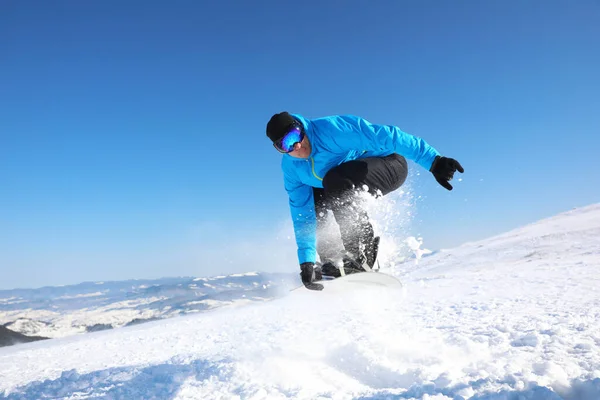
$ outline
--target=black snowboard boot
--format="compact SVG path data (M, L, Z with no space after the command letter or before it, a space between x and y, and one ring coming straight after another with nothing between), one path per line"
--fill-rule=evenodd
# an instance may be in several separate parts
M364 260L362 264L366 264L370 269L373 269L376 262L379 248L380 238L378 235L370 240L364 245L363 254L360 256L363 256Z
M349 257L344 257L342 261L343 265L343 274L341 270L336 266L334 262L329 261L323 264L321 267L322 276L336 278L338 278L342 276L360 272L365 272L365 269L356 261Z
M339 267L336 267L334 263L330 261L328 261L323 264L322 264L321 268L322 276L331 277L336 278L341 276L341 274L338 268Z

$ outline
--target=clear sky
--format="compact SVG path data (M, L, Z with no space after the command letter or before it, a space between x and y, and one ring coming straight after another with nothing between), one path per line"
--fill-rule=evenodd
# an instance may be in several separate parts
M0 289L74 283L82 281L188 275L198 276L253 270L297 271L295 248L289 236L287 197L283 189L278 155L265 135L265 125L272 114L284 110L314 117L342 113L357 114L375 123L392 124L427 141L443 154L460 160L466 171L451 193L439 186L430 174L411 162L410 191L415 196L414 219L406 234L422 236L428 249L446 248L490 236L566 210L600 201L597 153L600 143L600 2L595 0L567 1L257 1L5 1L0 3Z

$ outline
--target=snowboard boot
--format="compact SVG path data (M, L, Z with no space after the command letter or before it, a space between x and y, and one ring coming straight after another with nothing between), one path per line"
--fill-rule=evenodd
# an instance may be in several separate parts
M322 276L333 278L338 278L345 275L361 272L364 272L365 270L358 262L349 257L344 256L341 263L342 264L339 268L333 261L328 261L321 265L321 270Z
M380 238L379 236L375 236L377 237L364 238L362 242L358 244L358 250L354 252L359 253L356 257L354 262L359 265L361 270L366 271L370 271L374 268L377 258L379 248Z
M339 268L335 266L335 265L332 261L328 261L321 265L321 268L322 276L333 278L336 278L341 276L341 274Z
M375 236L367 245L366 244L363 252L364 256L364 262L372 270L376 262L379 248L380 238L379 236Z

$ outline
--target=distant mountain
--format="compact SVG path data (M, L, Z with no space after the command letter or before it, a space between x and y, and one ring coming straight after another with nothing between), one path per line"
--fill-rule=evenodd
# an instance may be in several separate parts
M27 336L17 332L11 330L4 326L0 325L0 347L8 346L20 343L24 343L47 339L49 338L37 336Z
M251 302L267 301L280 296L291 288L299 284L297 274L275 274L248 272L249 273L197 278L191 277L180 277L151 280L133 280L110 282L87 282L75 285L29 289L17 289L0 291L0 323L10 330L24 335L54 338L107 330L197 312L209 311L216 308L242 305Z

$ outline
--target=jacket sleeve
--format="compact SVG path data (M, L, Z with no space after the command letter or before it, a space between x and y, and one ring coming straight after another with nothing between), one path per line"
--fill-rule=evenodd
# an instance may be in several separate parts
M428 171L436 158L440 153L423 139L404 132L397 127L389 125L380 125L374 124L361 117L350 115L339 115L325 118L323 122L331 126L325 128L334 131L343 131L336 135L332 139L333 143L338 146L341 151L353 149L359 150L378 151L386 150L395 152L413 161Z
M314 206L314 201L313 188L302 183L296 179L293 173L286 172L284 168L284 185L289 197L289 203L297 247L298 260L300 264L307 262L316 262L316 218Z

